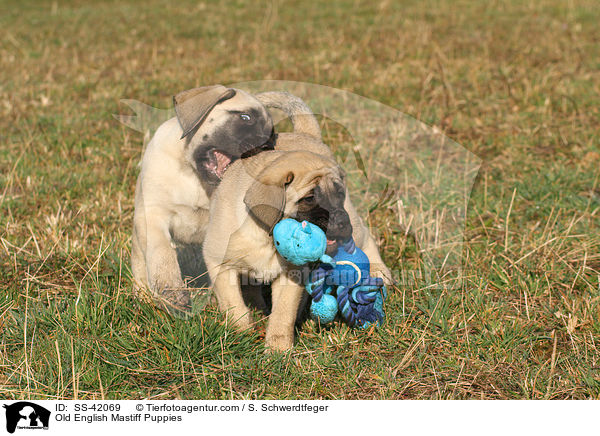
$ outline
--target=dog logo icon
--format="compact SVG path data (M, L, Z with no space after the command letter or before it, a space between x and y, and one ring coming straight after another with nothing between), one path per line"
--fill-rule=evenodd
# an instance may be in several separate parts
M22 429L48 429L51 412L43 407L31 402L21 401L23 402L17 402L10 405L2 405L6 410L6 428L9 433L14 433L17 428Z

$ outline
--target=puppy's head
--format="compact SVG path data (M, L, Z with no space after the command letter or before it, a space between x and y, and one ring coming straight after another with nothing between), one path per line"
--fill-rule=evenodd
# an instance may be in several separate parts
M182 92L174 97L174 103L176 114L183 131L182 138L188 138L184 157L197 171L201 179L211 187L218 185L226 169L233 161L274 147L274 133L272 120L268 112L258 100L246 92L217 85L208 87L197 88Z
M306 220L320 227L326 233L329 249L334 250L337 241L344 241L352 237L352 227L348 214L344 209L344 202L346 193L345 176L342 169L332 159L309 152L300 151L285 153L262 170L246 193L244 200L251 216L266 230L270 233L277 222L284 218L293 218L299 221Z

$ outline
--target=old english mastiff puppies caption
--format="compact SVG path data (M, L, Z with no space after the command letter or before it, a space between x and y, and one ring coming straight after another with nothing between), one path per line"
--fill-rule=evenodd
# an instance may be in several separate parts
M307 220L321 227L327 235L329 249L334 249L337 239L343 240L351 235L370 258L373 275L382 277L389 285L391 275L381 259L374 241L348 199L344 173L334 160L328 147L318 137L298 131L298 124L308 128L312 122L306 120L295 125L295 133L280 133L277 137L275 149L232 164L211 199L210 216L203 251L206 264L220 308L234 325L247 329L253 322L243 297L256 301L260 299L254 287L243 289L256 295L243 295L240 278L245 277L272 285L272 308L267 327L266 344L270 349L287 350L293 345L294 325L301 301L306 295L298 268L286 262L275 250L271 234L273 226L283 218L292 217L298 220ZM262 95L261 101L282 97ZM268 105L275 106L273 100Z

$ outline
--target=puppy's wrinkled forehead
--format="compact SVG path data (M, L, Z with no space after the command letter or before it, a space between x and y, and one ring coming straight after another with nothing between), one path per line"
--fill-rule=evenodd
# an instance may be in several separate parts
M249 122L263 120L271 122L271 118L266 108L255 98L249 94L240 90L236 90L236 94L233 98L223 101L214 107L208 115L206 124L211 130L223 124L230 122L231 116L239 116L248 115L250 118Z
M345 176L343 170L336 164L332 162L326 162L325 165L322 161L312 162L316 167L305 171L296 171L296 175L294 179L290 184L289 189L290 193L294 191L298 199L306 194L313 189L314 193L333 200L334 198L340 196L342 203L345 193Z
M325 177L320 178L314 189L314 191L318 201L325 207L329 206L334 207L338 207L344 202L346 190L345 181L345 175L341 169L338 171L332 171Z

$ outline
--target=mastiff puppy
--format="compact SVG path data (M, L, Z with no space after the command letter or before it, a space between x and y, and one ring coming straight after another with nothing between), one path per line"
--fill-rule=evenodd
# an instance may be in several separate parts
M272 284L272 307L266 331L266 346L275 350L286 350L293 346L294 326L301 302L307 295L301 279L301 271L278 254L273 244L272 229L276 223L287 217L309 221L318 226L327 234L329 250L334 248L337 240L343 240L352 235L356 243L370 257L372 274L383 278L389 285L391 276L381 259L375 243L348 198L344 172L335 161L330 150L321 140L317 122L311 115L296 116L295 133L282 133L277 136L275 149L232 163L211 198L210 215L203 247L204 258L220 308L232 323L243 329L251 326L252 318L245 301L252 300L260 307L260 286L244 286L244 292L254 295L243 295L242 286L246 280ZM278 98L287 98L283 93L267 93L262 95L261 101L271 107L277 107Z
M209 197L220 181L227 168L238 159L273 147L273 121L263 104L246 92L217 85L184 91L174 97L175 117L167 121L159 127L149 144L142 158L141 169L136 186L134 220L132 240L132 270L137 290L141 287L147 288L169 309L187 311L190 307L190 297L182 278L175 247L176 243L199 244L203 241L208 218Z

